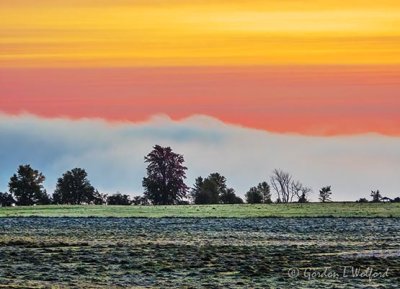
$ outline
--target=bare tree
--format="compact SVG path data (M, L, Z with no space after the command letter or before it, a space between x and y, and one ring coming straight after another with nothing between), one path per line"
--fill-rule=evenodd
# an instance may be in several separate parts
M303 185L298 181L292 181L290 187L291 193L293 196L297 196L297 198L300 198L303 187Z
M305 203L309 201L308 198L309 195L312 191L313 190L309 187L305 186L299 181L292 181L291 186L291 195L297 197L299 203Z
M279 169L275 169L270 179L272 187L277 194L278 198L278 202L287 203L292 202L293 198L297 197L297 201L303 203L308 201L308 195L312 192L311 188L305 186L299 181L295 181L290 174Z
M278 202L280 202L287 203L292 201L293 197L292 190L291 191L292 181L292 177L290 174L279 169L274 169L273 174L270 179L271 185L273 189L274 189L278 196Z

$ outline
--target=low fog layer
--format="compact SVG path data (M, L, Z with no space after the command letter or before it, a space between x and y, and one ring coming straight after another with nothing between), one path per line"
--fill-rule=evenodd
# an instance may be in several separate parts
M93 120L45 119L29 115L10 116L0 114L0 191L7 190L8 180L20 164L30 164L44 173L47 178L45 186L49 193L53 192L58 177L64 172L75 167L85 168L93 185L102 192L109 193L119 192L137 195L142 193L141 183L145 172L144 156L151 150L153 145L171 146L175 152L183 154L188 168L187 177L187 185L192 186L197 176L205 176L213 172L218 172L227 177L227 182L241 197L251 187L264 180L268 181L273 169L280 168L287 171L306 185L314 188L310 198L316 202L319 188L328 185L332 186L334 200L355 200L361 197L369 197L370 191L379 189L384 196L393 197L400 195L400 137L390 137L374 134L354 136L316 137L277 134L225 124L213 118L202 116L194 116L182 121L173 121L165 116L156 116L147 122L139 123L108 123L102 120Z

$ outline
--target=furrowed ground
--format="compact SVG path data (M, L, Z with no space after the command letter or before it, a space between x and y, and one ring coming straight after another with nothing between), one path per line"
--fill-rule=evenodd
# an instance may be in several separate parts
M235 218L250 217L400 217L400 203L316 203L298 204L292 203L290 204L267 204L251 205L247 204L233 205L192 205L170 206L69 206L61 205L21 207L12 207L0 208L0 217L31 216L54 217L159 217L222 217L226 218L231 217Z
M361 288L397 288L400 283L400 223L398 218L63 218L42 218L0 218L0 287L9 288ZM380 276L354 275L354 270L368 271L368 267Z
M47 206L0 208L0 288L339 288L397 288L400 281L400 205L393 203L366 204L350 203L307 204L168 206Z

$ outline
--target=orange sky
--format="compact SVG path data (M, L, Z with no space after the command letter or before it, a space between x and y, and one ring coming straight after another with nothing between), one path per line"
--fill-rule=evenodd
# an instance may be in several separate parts
M202 0L191 1L183 0L118 0L114 1L72 0L15 0L0 2L0 62L1 66L32 66L37 67L50 66L54 67L65 66L79 67L84 66L153 66L244 65L321 64L400 64L400 2L396 0L383 0L379 1L357 0L338 1L328 0L285 0L281 1L241 0L226 1Z
M113 120L142 121L155 114L167 114L176 120L195 114L210 115L230 123L273 131L324 135L375 132L391 135L400 135L400 2L392 0L373 1L361 0L336 1L330 0L281 1L241 0L222 1L200 0L193 1L175 0L120 0L112 1L76 0L16 0L0 2L0 111L13 114L27 112L48 117L65 116L74 118L97 117Z
M400 101L400 68L396 67L326 67L297 67L227 68L204 68L193 67L169 68L57 69L0 69L0 84L3 96L0 100L0 106L3 111L14 114L28 112L48 117L65 116L75 118L90 117L103 118L115 121L143 121L156 114L167 114L176 120L195 114L203 114L213 116L230 123L272 131L324 135L375 132L391 135L400 135L400 117L399 113Z

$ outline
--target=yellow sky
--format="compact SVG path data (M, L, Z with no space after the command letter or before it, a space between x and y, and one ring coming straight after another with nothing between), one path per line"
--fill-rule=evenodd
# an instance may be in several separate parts
M400 1L365 1L349 0L345 1L315 0L248 1L232 0L228 1L146 0L121 0L113 1L97 0L15 0L0 4L0 66L118 66L247 65L334 64L400 64Z

